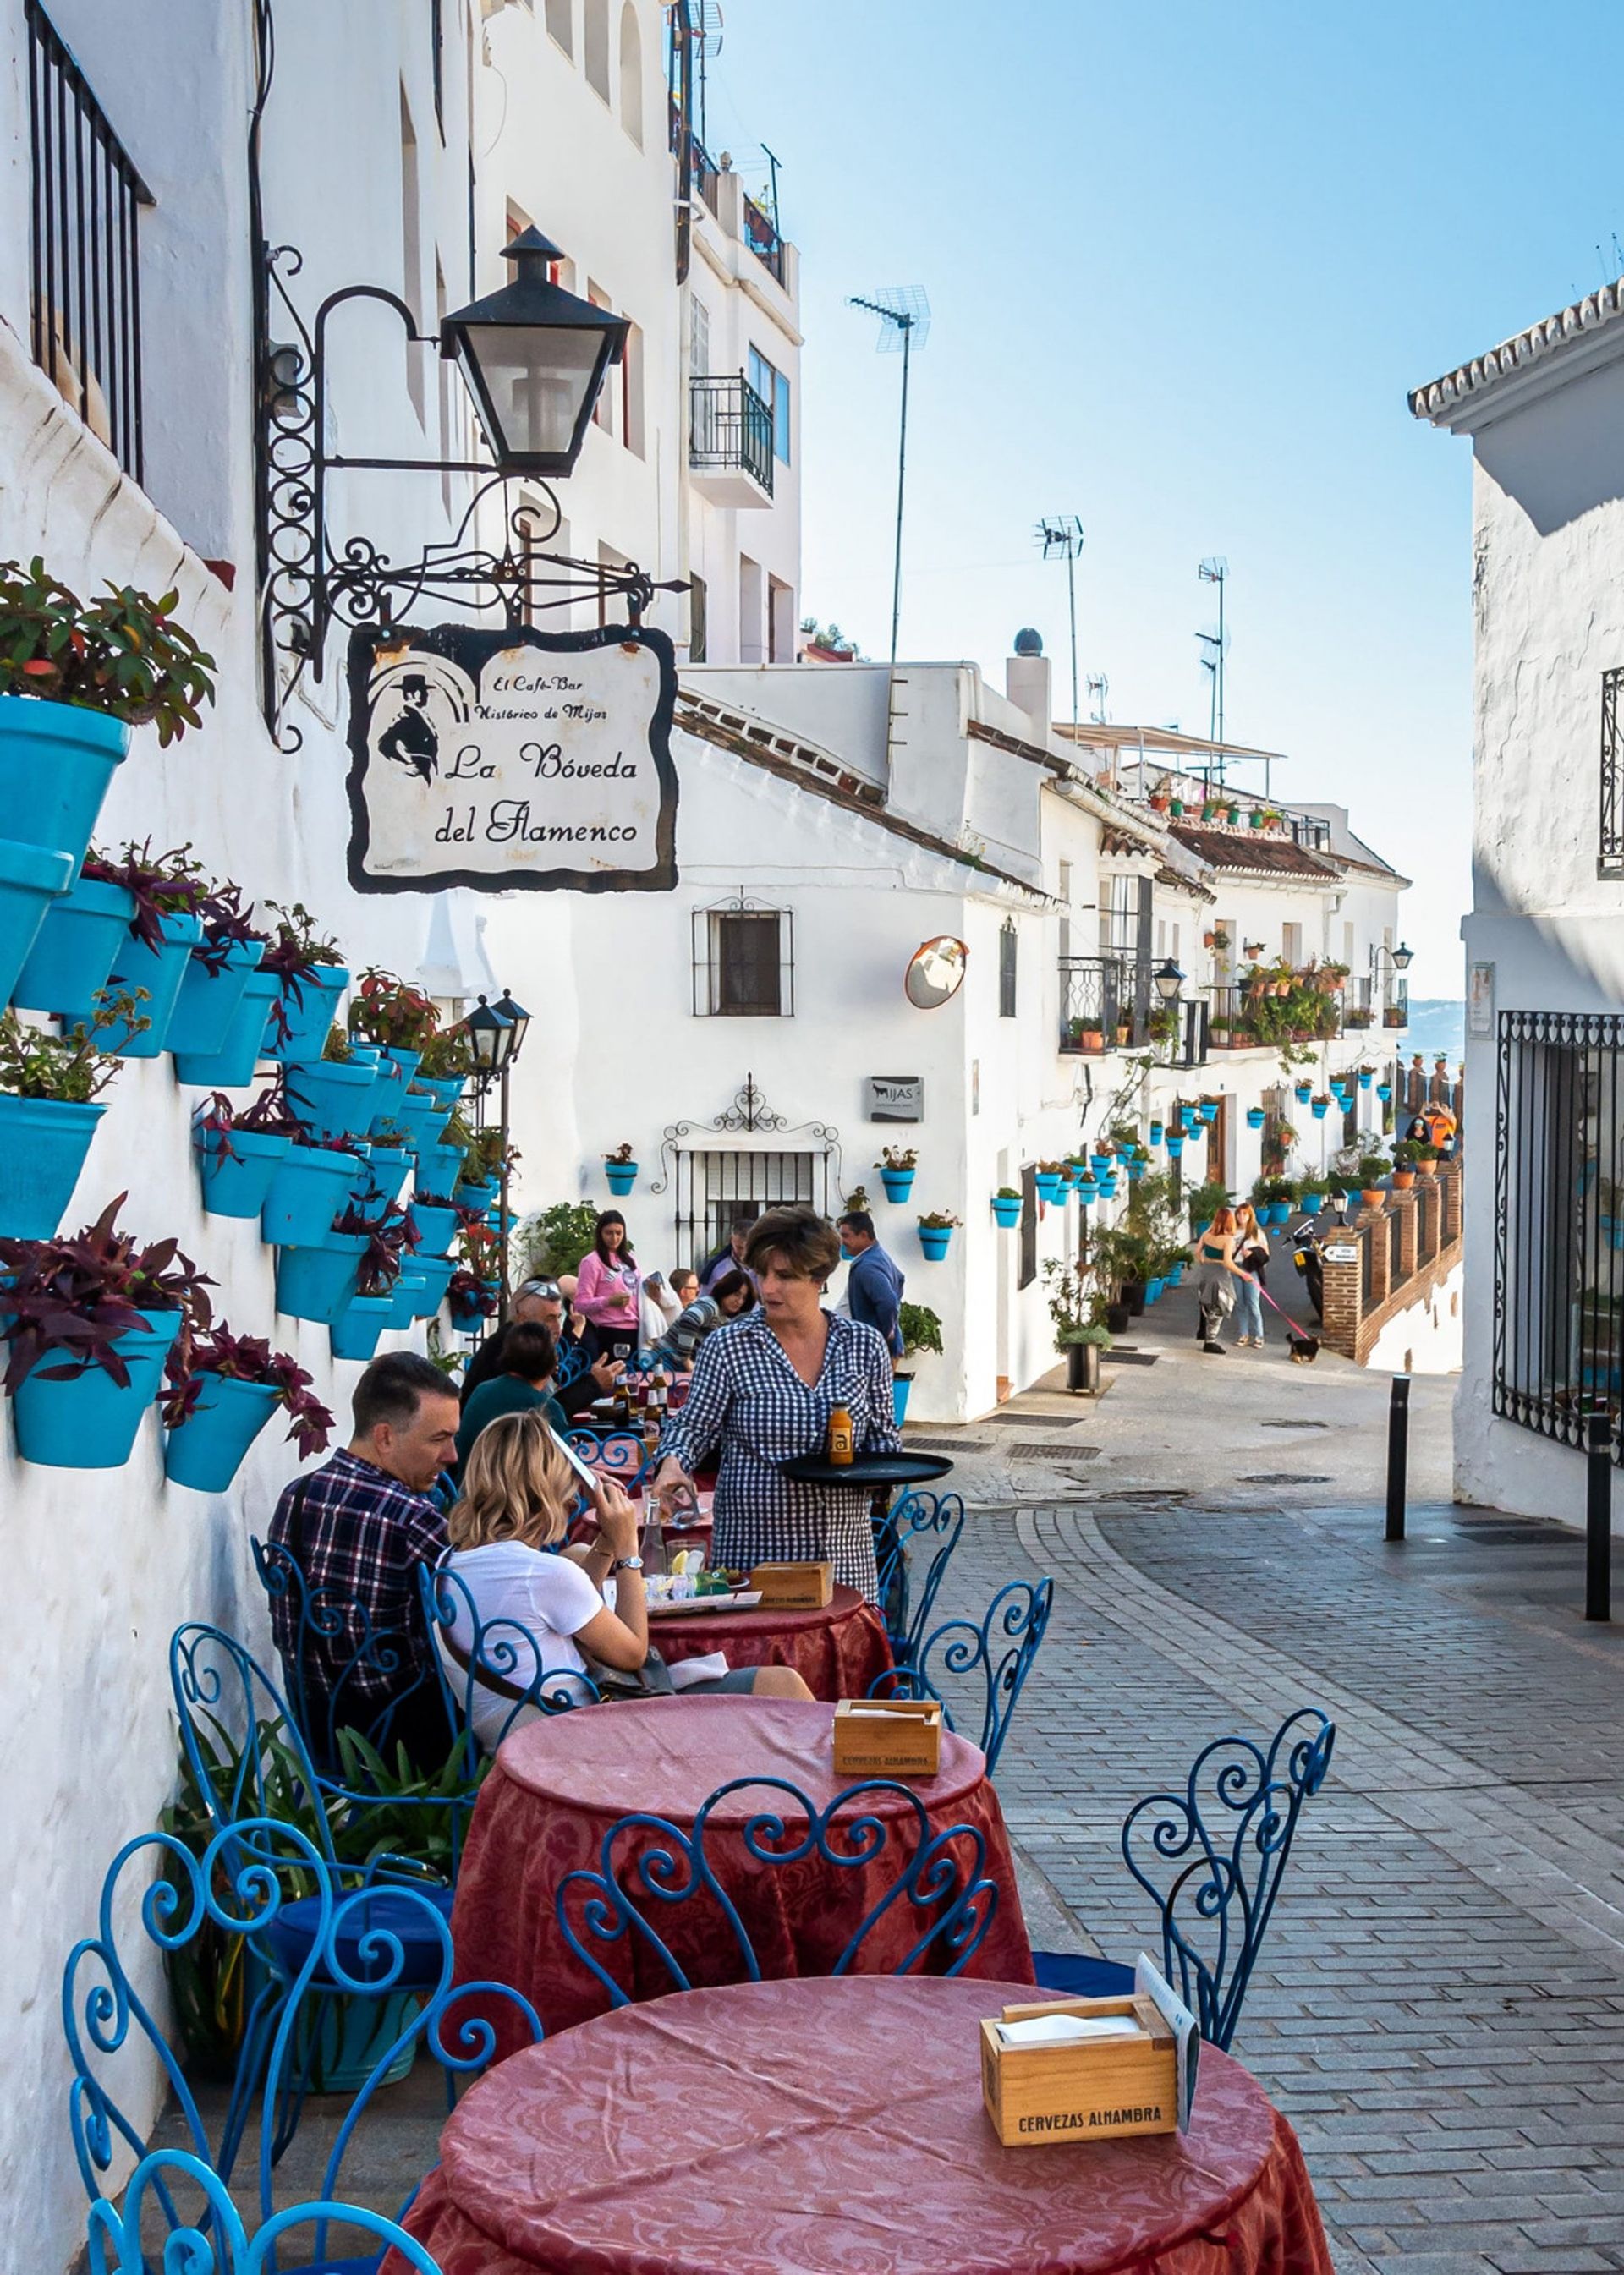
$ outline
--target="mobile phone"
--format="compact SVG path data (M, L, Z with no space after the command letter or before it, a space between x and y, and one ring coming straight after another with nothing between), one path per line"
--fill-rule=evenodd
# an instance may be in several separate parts
M595 1496L602 1480L600 1476L577 1450L549 1424L548 1432L554 1442L581 1480Z

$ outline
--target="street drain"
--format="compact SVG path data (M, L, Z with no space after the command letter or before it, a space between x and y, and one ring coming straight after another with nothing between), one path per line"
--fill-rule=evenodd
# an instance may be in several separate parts
M1069 1460L1088 1460L1095 1457L1103 1450L1098 1446L1063 1441L1033 1443L1029 1442L1008 1445L1003 1449L1011 1459L1040 1457Z
M1326 1485L1333 1481L1329 1477L1303 1473L1287 1473L1269 1472L1242 1477L1237 1482L1261 1485Z

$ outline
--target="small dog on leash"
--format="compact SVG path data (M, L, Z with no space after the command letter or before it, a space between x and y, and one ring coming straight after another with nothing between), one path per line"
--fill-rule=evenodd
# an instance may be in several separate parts
M1294 1336L1288 1339L1288 1356L1292 1363L1303 1365L1312 1364L1318 1355L1320 1345L1318 1339L1306 1336Z

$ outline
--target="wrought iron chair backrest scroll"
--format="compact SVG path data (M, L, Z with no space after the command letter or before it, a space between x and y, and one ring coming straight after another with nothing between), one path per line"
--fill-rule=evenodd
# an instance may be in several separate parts
M1212 1742L1196 1757L1182 1794L1159 1793L1139 1801L1124 1823L1121 1845L1129 1870L1158 1904L1162 1921L1164 1970L1199 2020L1204 2037L1222 2049L1231 2043L1262 1940L1270 1919L1303 1803L1322 1786L1331 1764L1336 1727L1318 1708L1303 1708L1284 1720L1265 1751L1250 1739L1235 1736Z
M641 1485L651 1465L645 1441L633 1431L623 1427L603 1433L581 1427L568 1432L568 1443L598 1474L620 1485L628 1495Z
M392 1756L395 1737L421 1705L440 1695L419 1630L375 1628L365 1606L348 1593L330 1588L310 1588L303 1569L285 1544L251 1540L257 1574L273 1607L286 1606L279 1632L293 1631L292 1654L279 1651L287 1697L311 1755L326 1775L338 1768L337 1732L354 1728L385 1757ZM372 1691L383 1682L393 1686L383 1702L360 1694L363 1682Z
M910 1662L917 1654L948 1566L963 1531L965 1517L962 1496L911 1491L903 1494L874 1529L879 1599L895 1659L900 1665ZM929 1555L918 1579L918 1562Z
M870 1696L939 1699L949 1728L969 1727L963 1686L968 1684L972 1703L979 1692L980 1720L977 1741L986 1757L988 1775L995 1771L1016 1705L1047 1628L1053 1604L1054 1581L1046 1576L1039 1582L1011 1581L998 1591L979 1623L960 1617L940 1623L918 1644L911 1659L879 1677L871 1687Z
M306 2266L321 2261L329 2228L341 2230L345 2249L362 2235L377 2249L335 2263L351 2271L376 2266L391 2249L416 2275L442 2275L437 2262L396 2222L375 2211L329 2199L297 2204L274 2215L250 2235L222 2181L203 2161L184 2150L162 2150L144 2158L132 2173L122 2207L100 2199L90 2209L87 2241L88 2275L148 2275L153 2262L143 2255L143 2229L177 2203L197 2198L197 2212L178 2230L171 2220L171 2249L164 2264L190 2275L274 2275L278 2264ZM298 2232L313 2224L319 2239L313 2249L298 2242Z
M372 2063L337 2127L318 2181L321 2196L335 2195L344 2158L379 2087L412 2047L425 2047L451 2083L489 2062L497 2036L488 2014L493 2000L510 2003L535 2039L542 2028L529 2001L498 1984L452 1984L453 1949L446 1916L427 1892L400 1886L338 1891L318 1848L296 1827L269 1818L245 1818L213 1836L200 1852L172 1833L142 1834L118 1851L103 1884L96 1935L77 1943L65 1963L62 1995L64 2033L74 2073L70 2092L71 2124L80 2171L93 2207L110 2193L121 2150L141 2157L141 2129L118 2105L108 2076L132 2078L128 2049L141 2043L169 2080L189 2143L186 2174L229 2182L256 2101L260 2106L258 2186L261 2218L271 2215L274 2165L294 2131L336 1998L359 1992L380 2014ZM217 2017L226 1985L233 1985L242 2007L236 2082L214 2145L182 2062L136 1987L150 1970L127 1966L120 1941L143 1935L163 1954L182 2019L200 2014L197 1990ZM154 2196L170 2230L188 2226L175 2192L155 2179ZM218 2196L203 2183L209 2219L219 2225Z
M543 1644L531 1629L512 1618L481 1619L465 1579L448 1567L420 1567L419 1583L427 1629L437 1644L436 1656L443 1695L457 1735L454 1754L463 1781L472 1789L479 1780L481 1754L491 1754L516 1725L540 1714L554 1714L600 1701L601 1694L593 1680L579 1670L547 1664ZM488 1744L479 1737L476 1724L481 1708L486 1709ZM489 1713L496 1708L502 1712L499 1731L489 1731Z
M553 1380L555 1388L569 1387L591 1368L592 1360L584 1342L578 1338L564 1337L557 1344Z
M629 1972L638 1956L652 1956L675 1992L696 1987L671 1945L702 1954L706 1985L762 1979L758 1954L710 1851L719 1832L740 1839L752 1863L794 1868L814 1857L837 1871L865 1869L895 1855L897 1875L835 1955L827 1970L833 1976L860 1970L864 1948L876 1931L902 1918L908 1946L889 1973L958 1973L967 1966L991 1926L999 1898L996 1884L985 1876L986 1840L979 1828L963 1823L933 1833L925 1807L906 1784L869 1780L842 1790L821 1810L788 1780L757 1777L731 1780L708 1796L687 1830L648 1812L628 1815L608 1828L601 1840L597 1871L573 1871L560 1882L555 1909L563 1938L619 2007L632 1997L600 1956L616 1945L625 1946ZM762 1806L744 1818L718 1814L733 1795L760 1792ZM695 1908L685 1932L675 1915L685 1904Z

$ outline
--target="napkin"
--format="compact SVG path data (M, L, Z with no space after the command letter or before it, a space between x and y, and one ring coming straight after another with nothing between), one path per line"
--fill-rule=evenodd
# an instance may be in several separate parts
M1145 2036L1141 2024L1132 2016L1087 2017L1065 2014L1053 2014L1001 2023L997 2026L1001 2044L1010 2050L1080 2044L1091 2041Z

